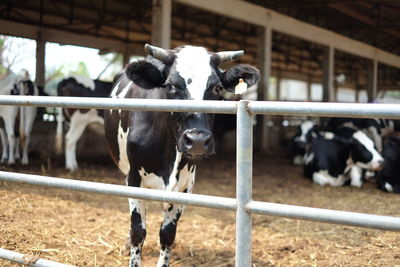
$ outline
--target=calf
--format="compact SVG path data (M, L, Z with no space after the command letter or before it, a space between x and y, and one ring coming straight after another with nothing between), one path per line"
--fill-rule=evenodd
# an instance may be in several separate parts
M388 139L383 148L382 156L383 156L385 160L385 164L383 169L377 174L377 182L378 188L384 191L389 192L400 193L400 137L393 136Z
M303 160L306 150L307 143L308 145L311 140L311 137L312 133L316 131L317 126L314 121L306 120L299 125L298 128L296 135L289 141L289 145L288 150L289 150L289 154L293 160L293 164L301 166L302 164L303 166Z
M141 111L107 110L105 120L105 132L110 152L117 166L127 177L126 182L128 186L152 188L162 190L190 193L193 189L196 166L198 160L214 153L214 143L212 129L214 118L213 114L206 114L195 112L155 112ZM255 84L259 78L259 73L257 69L248 65L236 65L224 72L218 66L223 62L235 59L242 55L244 51L236 51L215 53L207 51L204 47L182 46L172 50L167 50L152 46L146 44L145 49L149 55L143 60L129 64L122 75L118 77L111 95L113 99L124 98L171 99L184 101L190 99L200 102L204 100L217 100L221 98L221 90L226 89L232 91L241 77L250 86ZM157 267L169 267L171 249L175 238L178 221L184 209L182 204L163 204L164 218L159 232L161 248ZM144 201L130 198L131 225L130 240L131 254L130 263L131 267L141 266L142 246L146 236L145 213Z
M78 109L68 108L64 109L58 108L56 139L56 150L59 154L62 150L62 137L63 129L62 125L64 118L69 126L69 128L65 136L65 162L66 168L72 171L76 170L79 167L76 159L76 145L87 126L93 123L97 123L104 124L104 110L88 109ZM105 82L79 76L64 78L57 86L58 96L81 97L108 97L112 88L112 82Z
M360 187L362 184L362 175L361 170L364 169L374 171L380 170L383 166L384 161L382 157L375 149L372 140L365 135L362 131L357 131L347 127L343 127L335 133L329 132L322 132L313 135L311 142L304 157L304 172L305 176L311 178L316 183L322 185L342 186L349 181L352 186Z
M29 163L28 155L28 151L30 140L30 136L36 115L37 107L0 106L0 138L3 150L1 160L2 163L6 162L10 165L15 164L15 160L20 158L20 144L22 147L22 155L21 164L26 165ZM38 90L32 81L13 75L7 75L5 79L0 82L0 95L38 95Z

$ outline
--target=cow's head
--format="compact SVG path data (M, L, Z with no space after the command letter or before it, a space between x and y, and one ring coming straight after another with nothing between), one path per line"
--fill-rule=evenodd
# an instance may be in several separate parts
M294 140L297 144L299 147L303 148L311 141L312 133L316 131L317 131L317 125L312 121L306 120L308 121L301 122L303 123L299 126L298 131L294 139Z
M373 171L377 171L383 168L384 164L384 159L376 149L373 142L366 134L361 131L357 131L352 129L347 129L343 128L342 131L347 131L344 136L335 136L335 139L339 139L342 144L349 146L351 159L355 165L359 166L359 167Z
M207 51L204 47L186 46L182 46L172 50L167 50L146 44L145 49L149 56L144 60L129 64L126 68L126 76L143 89L153 89L160 90L165 94L165 98L171 99L194 100L198 101L209 100L221 100L221 90L233 91L241 78L250 86L256 84L259 78L259 71L253 66L241 64L232 67L226 71L219 69L219 65L223 62L231 61L243 55L243 50L239 51L230 51L214 53ZM175 123L175 127L178 151L183 152L193 157L197 157L214 153L214 144L212 130L214 115L198 113L181 113L173 112L172 116Z

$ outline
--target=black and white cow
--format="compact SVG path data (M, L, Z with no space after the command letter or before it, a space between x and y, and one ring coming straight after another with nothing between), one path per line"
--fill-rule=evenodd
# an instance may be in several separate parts
M396 132L400 132L400 120L384 119L377 119L381 129L381 134L382 138L385 138Z
M196 161L206 156L214 153L214 144L212 130L214 116L210 114L174 112L157 112L112 110L106 111L105 122L105 130L108 143L113 159L120 169L127 177L127 186L142 187L164 190L190 193L193 189L196 165ZM235 59L242 55L243 51L212 53L202 47L188 46L182 46L172 50L166 50L146 44L145 49L149 55L143 60L131 63L126 67L125 72L117 80L111 95L114 99L121 98L169 99L181 100L190 99L198 101L219 99L222 89L233 90L241 77L250 86L256 83L260 77L257 69L248 65L236 65L224 72L218 68L220 63ZM185 206L178 204L163 204L164 218L159 232L161 248L157 266L169 266L171 248L174 241L178 221ZM130 239L130 266L141 266L142 246L146 236L145 213L145 207L142 200L130 199L131 224Z
M363 131L368 136L372 139L375 145L376 149L380 152L382 151L382 131L381 124L378 119L355 118L330 118L327 124L327 128L332 131L335 132L342 127L349 127L354 129Z
M383 169L377 173L377 182L378 188L384 191L389 192L400 193L400 137L396 136L391 136L384 145L382 155L385 160L385 164Z
M63 140L62 141L63 131L62 124L65 118L69 126L69 128L65 136L65 162L66 168L72 171L76 170L79 167L76 159L76 147L77 143L87 126L93 123L97 123L104 124L104 110L88 109L78 109L68 108L64 109L60 108L58 110L56 140L56 149L57 153L61 153ZM58 96L81 97L109 97L112 87L112 83L92 79L80 76L72 76L60 81L57 88Z
M26 166L29 162L28 155L28 151L30 140L30 136L36 115L37 109L36 107L0 106L0 138L2 145L2 151L1 162L4 163L6 162L10 165L15 164L16 160L20 159L20 146L22 146L22 155L21 164ZM0 81L0 95L38 95L38 90L34 83L28 79L11 74L5 77L5 79Z
M288 150L289 150L289 154L293 160L293 164L295 165L299 165L299 166L303 165L303 160L306 150L306 146L310 143L311 139L311 134L316 131L317 126L314 122L310 120L306 120L301 123L302 124L298 126L297 132L293 138L289 141L289 145Z
M329 132L321 132L314 134L304 157L304 173L306 177L311 178L317 184L322 185L341 186L350 180L350 185L358 187L362 186L362 169L373 171L380 170L383 166L384 160L374 147L373 141L369 138L361 131L357 131L351 128L343 127L335 133Z

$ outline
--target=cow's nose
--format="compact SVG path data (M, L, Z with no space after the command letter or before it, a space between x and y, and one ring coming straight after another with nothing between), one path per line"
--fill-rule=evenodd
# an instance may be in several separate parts
M210 131L191 129L193 130L187 130L183 133L182 140L182 145L185 151L189 154L193 156L197 156L202 155L209 154L213 152L213 146L212 135Z

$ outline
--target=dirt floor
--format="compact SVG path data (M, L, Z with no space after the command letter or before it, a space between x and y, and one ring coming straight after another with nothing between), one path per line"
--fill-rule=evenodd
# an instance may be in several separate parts
M127 266L128 260L124 249L129 227L128 203L126 199L96 194L62 190L20 184L0 182L0 247L41 258L79 266ZM316 223L269 216L253 215L253 266L277 267L282 266L383 266L400 267L400 237L397 233L320 223ZM255 156L253 188L254 200L298 205L396 216L400 216L400 199L398 195L384 193L380 191L371 183L365 184L362 189L346 187L336 188L313 185L310 181L302 177L301 168L292 166L286 158L266 158ZM173 251L172 266L190 267L195 266L234 266L235 228L234 222L235 216L234 212L192 207L187 208L179 223L177 236ZM231 197L235 197L235 156L229 153L203 163L198 167L194 193ZM110 183L124 184L124 177L109 163L99 164L87 163L81 164L81 170L72 174L65 171L60 163L50 161L38 167L19 169L22 172ZM143 266L155 266L158 256L158 229L162 219L161 206L158 202L148 202L147 221L148 234L144 245ZM0 266L19 266L17 265L0 259ZM10 171L18 169L1 166L0 169Z

